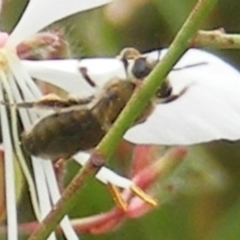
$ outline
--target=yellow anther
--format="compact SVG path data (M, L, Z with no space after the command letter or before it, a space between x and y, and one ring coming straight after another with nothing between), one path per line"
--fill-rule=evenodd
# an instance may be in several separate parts
M107 183L108 188L113 198L113 199L118 207L124 211L128 210L127 209L127 202L122 198L120 190L117 186L110 183Z
M128 203L123 198L121 194L121 192L119 188L111 183L107 183L108 188L117 206L124 211L128 210L127 209ZM145 193L145 192L135 185L132 185L130 188L131 191L137 196L145 202L149 204L154 207L158 205L157 200Z
M130 188L133 193L140 198L145 202L153 206L157 206L158 205L157 200L152 197L144 192L144 191L135 185L132 185Z

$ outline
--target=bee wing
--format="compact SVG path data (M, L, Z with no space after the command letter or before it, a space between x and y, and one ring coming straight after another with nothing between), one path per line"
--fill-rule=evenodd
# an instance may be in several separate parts
M82 68L87 68L87 73L90 77L96 84L99 87L103 86L109 80L114 77L126 78L126 73L123 64L120 60L112 58L97 58L95 59L88 59L78 60L74 59L62 60L55 60L33 61L28 61L26 60L22 61L24 65L31 77L35 78L40 79L47 82L57 86L73 94L79 95L84 94L93 94L97 89L90 86L88 82L84 79L79 69Z
M187 90L184 94L174 101L166 104L158 104L155 110L152 114L144 123L138 125L128 130L124 138L131 142L141 144L162 144L166 145L187 144L192 144L221 139L235 140L240 138L240 73L228 64L220 59L208 53L198 50L189 50L175 67L182 67L196 63L205 62L206 64L171 72L169 78L175 94L179 93L182 89L187 88Z

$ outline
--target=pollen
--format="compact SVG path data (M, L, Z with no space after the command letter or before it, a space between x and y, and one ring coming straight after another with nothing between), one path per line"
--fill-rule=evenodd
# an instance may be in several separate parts
M7 73L9 70L9 62L7 56L9 54L13 54L10 51L4 48L0 48L0 70L3 72Z

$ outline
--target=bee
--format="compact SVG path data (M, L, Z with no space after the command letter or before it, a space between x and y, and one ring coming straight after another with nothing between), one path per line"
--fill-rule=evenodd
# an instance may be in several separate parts
M35 102L25 102L17 104L20 107L50 107L56 111L41 119L32 126L32 128L22 133L21 140L24 147L30 154L44 158L51 159L68 159L79 151L86 151L95 147L109 130L141 82L150 72L158 62L150 62L135 49L131 48L126 48L120 54L119 59L122 61L125 68L127 77L126 79L114 78L107 82L103 88L96 94L87 98L81 99L74 99L72 98L64 99L51 95ZM140 117L136 120L135 124L144 122L154 109L156 102L167 103L176 99L186 91L185 89L177 95L172 94L172 88L167 79L162 86L157 90L154 98L150 101ZM88 74L86 68L80 68L79 71L91 86L95 86Z

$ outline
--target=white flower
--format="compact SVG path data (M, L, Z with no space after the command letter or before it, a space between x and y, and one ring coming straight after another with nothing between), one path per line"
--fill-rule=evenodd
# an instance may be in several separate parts
M23 67L22 63L15 54L15 48L19 43L48 25L60 19L75 13L103 5L112 1L110 0L93 0L89 1L81 0L71 0L67 1L51 0L30 0L28 5L22 17L13 31L8 38L2 32L0 36L1 40L0 55L1 68L0 73L0 99L2 102L7 100L11 105L15 102L21 102L27 100L34 100L40 97L41 93L31 78ZM60 197L55 176L51 162L42 160L33 156L32 161L36 187L37 191L37 198L35 195L34 184L30 174L26 166L22 152L19 146L19 134L17 128L17 116L14 108L10 108L10 122L5 106L1 105L0 108L2 134L3 138L3 143L5 154L5 171L6 193L7 234L7 238L13 240L18 238L17 224L16 203L13 161L15 154L21 165L23 171L27 179L36 216L39 221L44 218L51 208L51 202L56 202ZM28 113L24 108L19 111L24 128L28 128L42 115L37 113ZM78 239L70 224L67 215L60 223L64 234L67 239ZM54 232L48 239L56 239ZM13 140L10 138L12 131ZM44 12L44 18L42 15Z
M212 55L202 51L190 50L179 63L179 67L200 62L207 62L203 65L172 72L169 77L176 93L187 87L186 93L177 100L168 104L158 105L152 116L147 121L132 128L126 133L125 138L133 143L156 144L191 144L219 139L235 140L240 138L240 109L239 104L240 74L226 63ZM76 60L20 61L14 52L14 48L22 41L47 25L61 18L71 14L109 2L111 0L97 0L93 1L75 0L64 1L54 0L31 0L22 18L0 51L0 61L3 67L0 72L1 86L1 100L3 101L3 90L6 94L7 98L10 103L26 101L32 101L41 97L41 93L31 78L38 78L62 88L71 93L79 95L88 93L90 95L97 91L88 85L79 72L79 67L86 67L90 76L100 89L111 77L118 77L125 78L125 72L122 62L117 59L94 59ZM12 121L10 125L4 106L0 106L1 121L6 161L7 217L8 215L8 239L17 239L17 223L13 173L13 146L16 147L16 152L26 175L28 179L29 188L33 188L33 182L24 165L24 160L18 147L18 134L16 127L17 116L13 107L10 112ZM60 198L51 162L32 157L33 170L37 187L40 212L34 194L32 194L36 214L40 220L51 210L51 201L55 202ZM130 188L132 184L130 180L120 177L106 168L102 168L96 176L99 180L105 183L109 182L122 188ZM30 112L24 109L19 109L20 115L25 129L29 128L42 114ZM60 222L67 239L78 239L72 230L67 217ZM156 51L146 55L156 59L159 55ZM75 157L84 165L84 158L79 154ZM13 142L12 144L9 131L13 132ZM53 233L49 239L56 239ZM40 16L44 11L44 18Z
M178 70L174 70L170 73L168 78L172 86L174 94L178 94L185 88L187 88L186 92L176 100L165 104L158 104L152 115L143 123L135 126L128 130L124 137L128 141L139 144L184 145L194 144L222 139L233 140L240 139L240 97L239 93L240 85L240 73L227 63L212 54L196 49L190 49L182 58L176 66ZM24 66L33 77L43 79L71 92L80 93L95 93L96 89L90 87L83 78L79 74L78 67L87 67L89 75L95 82L100 89L111 77L127 78L122 63L116 59L103 59L63 60L54 61L34 62L24 61ZM153 61L159 58L159 51L154 51L145 55ZM163 57L167 50L163 50L160 55ZM197 66L187 67L191 65ZM68 84L70 80L72 84Z

